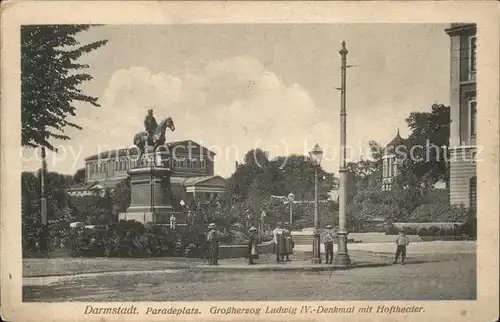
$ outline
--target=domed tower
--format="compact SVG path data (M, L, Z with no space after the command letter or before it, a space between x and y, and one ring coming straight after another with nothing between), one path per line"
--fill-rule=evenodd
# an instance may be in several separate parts
M382 190L386 191L390 191L393 178L398 174L398 166L400 162L400 158L397 158L398 154L403 152L402 148L400 148L404 146L404 139L400 135L398 128L396 135L393 140L388 143L383 150L383 154L382 158L383 164L382 187Z

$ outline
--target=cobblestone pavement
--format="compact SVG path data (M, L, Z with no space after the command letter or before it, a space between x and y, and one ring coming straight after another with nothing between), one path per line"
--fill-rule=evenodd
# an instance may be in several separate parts
M397 265L375 268L360 268L343 271L321 272L219 272L212 273L177 270L168 272L143 274L139 272L128 275L113 275L86 277L75 277L65 281L43 286L23 286L23 301L61 302L66 301L195 301L264 300L457 300L476 299L476 262L475 255L465 254L451 254L449 255L428 255L410 260L405 266Z

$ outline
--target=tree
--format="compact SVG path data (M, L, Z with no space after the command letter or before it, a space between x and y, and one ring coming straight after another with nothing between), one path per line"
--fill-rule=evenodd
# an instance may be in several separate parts
M130 177L128 177L119 182L114 189L113 194L112 192L111 196L113 207L113 213L116 217L120 213L126 212L126 211L130 205L131 201L131 192Z
M91 25L24 25L21 29L21 107L22 129L21 133L23 146L34 147L40 146L55 150L50 140L55 139L67 140L71 138L64 133L65 127L82 128L69 119L76 114L75 102L83 102L98 107L97 97L85 95L79 87L83 83L92 79L92 75L80 71L90 66L77 63L77 61L83 54L91 52L106 44L107 40L99 40L82 46L75 37L79 33L89 29Z
M82 128L69 119L76 114L75 102L89 103L98 107L97 98L85 95L79 86L83 83L92 79L91 75L80 71L90 66L77 63L77 61L83 54L88 53L104 45L108 40L102 40L81 46L75 37L79 33L89 29L91 25L24 25L21 29L21 144L25 147L41 147L42 165L40 186L43 190L45 186L46 162L46 148L56 152L56 149L50 141L54 139L66 140L70 138L64 133L65 127ZM46 221L42 220L42 232L40 236L40 246L43 251L47 250L48 225ZM45 218L47 214L45 192L41 192L40 217Z
M80 168L82 169L78 169L73 176L73 180L72 178L73 184L81 184L85 182L85 174L86 176L85 168Z
M445 181L448 185L449 179L449 168L448 164L449 156L450 116L450 108L442 104L433 104L431 108L431 112L412 112L406 120L411 132L406 141L411 154L405 165L424 185L432 186L439 181Z

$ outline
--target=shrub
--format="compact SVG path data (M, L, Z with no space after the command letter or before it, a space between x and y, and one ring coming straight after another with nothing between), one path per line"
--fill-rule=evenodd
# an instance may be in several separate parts
M465 222L466 223L459 228L461 228L460 230L462 234L466 235L471 238L476 239L477 237L477 218L472 216Z
M166 226L156 225L149 225L145 226L138 222L132 221L121 221L116 224L98 226L93 229L76 229L71 231L70 243L71 253L72 256L136 257L171 256L198 256L204 247L204 238L199 232L189 231L190 230L181 232L172 230Z

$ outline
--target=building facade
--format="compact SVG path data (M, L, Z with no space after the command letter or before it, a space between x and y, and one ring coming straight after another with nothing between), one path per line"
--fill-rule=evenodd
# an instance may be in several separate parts
M190 140L170 142L167 146L170 153L171 183L171 190L175 200L182 201L188 205L204 200L214 199L226 190L226 179L214 174L214 160L215 154L211 151ZM72 196L97 195L103 196L106 191L113 192L117 184L128 177L128 170L137 167L138 149L125 149L108 151L85 158L85 180L83 184L73 186L68 189L68 194Z
M382 161L383 166L382 177L382 191L391 191L392 182L398 173L398 166L399 168L401 158L398 158L398 147L404 145L404 139L400 136L399 129L398 129L397 133L393 140L387 144L383 150ZM402 150L403 152L406 150Z
M450 116L451 120L450 127L450 204L455 205L462 205L469 207L475 211L477 203L476 198L476 169L475 158L477 149L476 144L477 127L476 118L477 107L476 98L476 24L451 24L450 28L446 29L451 41L450 50L451 54L450 87Z

